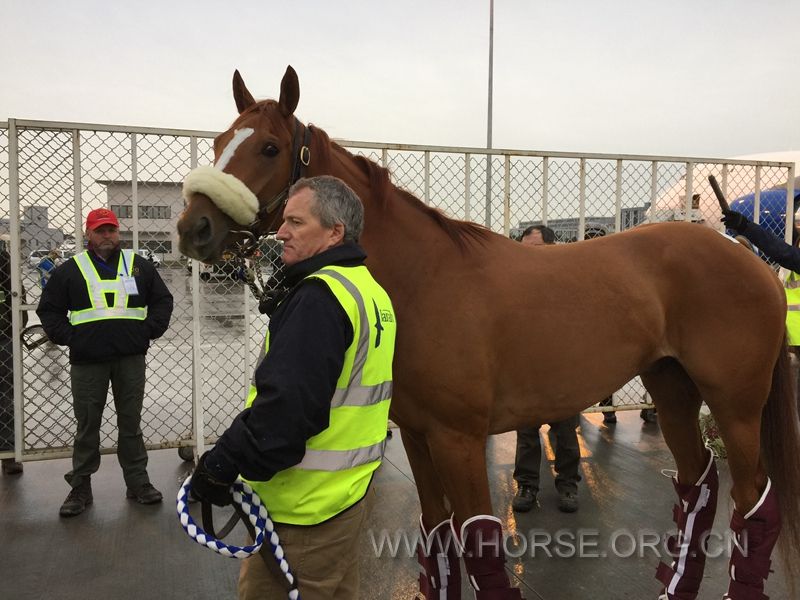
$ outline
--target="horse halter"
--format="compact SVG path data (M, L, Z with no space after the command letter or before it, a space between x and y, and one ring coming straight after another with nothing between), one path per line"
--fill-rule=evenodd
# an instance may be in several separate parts
M191 171L184 180L183 195L187 202L193 193L203 193L220 209L244 229L232 229L231 233L241 234L243 238L242 242L237 242L233 248L234 264L246 272L245 280L256 298L260 300L265 287L260 269L249 269L245 264L245 259L253 254L264 237L278 230L275 226L280 218L280 214L277 209L287 198L292 185L305 175L306 169L311 163L310 145L311 141L310 127L303 125L296 117L291 149L292 167L289 180L285 188L260 208L257 196L245 183L233 175L225 172L215 166L200 166ZM263 232L256 233L257 228L270 212L274 214ZM261 290L256 283L257 278Z
M265 207L259 209L253 222L249 224L251 232L270 212L274 213L265 233L260 234L259 239L278 229L273 229L276 218L278 206L285 203L292 185L305 175L306 168L310 165L311 159L310 145L311 141L311 134L310 127L303 125L295 116L295 128L293 136L291 154L293 161L291 175L286 187L267 203ZM301 126L303 128L302 145L300 130Z

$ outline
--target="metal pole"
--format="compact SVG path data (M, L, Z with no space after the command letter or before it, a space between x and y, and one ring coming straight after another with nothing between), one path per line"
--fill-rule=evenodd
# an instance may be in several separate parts
M795 165L791 164L788 171L786 204L785 221L785 228L784 239L787 244L792 244L792 237L794 226L794 207L795 185Z
M13 426L14 432L14 460L21 462L24 442L23 419L22 361L21 342L22 319L24 299L22 295L21 270L21 241L19 167L19 143L16 119L9 119L8 124L9 145L8 150L9 180L9 218L10 240L10 263L11 275L10 288L11 294L7 301L11 305L12 337Z
M425 151L424 154L424 204L431 204L430 193L430 151Z
M464 156L465 165L464 170L465 185L464 194L465 207L464 220L471 221L471 155L467 152Z
M760 223L761 201L761 166L757 165L755 171L755 191L753 209L753 221L756 225Z
M199 272L201 263L192 258L191 286L192 294L192 391L193 413L193 428L195 447L195 457L199 458L205 450L204 411L202 377L202 358L200 322L201 321L200 306L201 301ZM196 137L191 137L190 142L190 165L193 170L198 164L198 146Z
M493 25L494 1L490 0L489 39L489 63L488 86L488 104L487 127L487 149L492 149L492 117L493 71ZM485 226L491 227L491 188L492 184L491 167L491 155L487 153L486 160L486 189L485 212Z
M581 157L579 167L579 212L576 239L580 241L585 239L586 203L586 159Z
M82 189L82 180L80 141L80 130L74 130L72 136L73 181L74 224L75 250L76 254L82 251L84 245L83 234L82 199L81 195Z
M615 200L615 217L614 232L618 233L622 231L621 209L622 187L622 168L623 164L621 159L616 160Z
M510 231L510 169L511 159L510 155L505 155L504 166L504 177L505 181L504 190L503 221L503 235L508 238Z
M131 134L131 180L132 202L133 231L132 236L132 248L135 252L139 252L139 209L138 186L138 155L137 134Z

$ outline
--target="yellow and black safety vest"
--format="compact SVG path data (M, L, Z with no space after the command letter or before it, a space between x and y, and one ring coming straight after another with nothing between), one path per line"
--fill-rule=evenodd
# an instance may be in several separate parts
M389 409L392 393L392 368L396 331L395 315L390 299L365 266L350 267L328 266L308 276L322 281L327 285L343 308L352 325L354 337L345 353L344 362L330 405L329 427L307 440L305 455L299 464L279 472L267 482L249 482L261 498L275 522L302 525L314 525L333 517L362 499L366 492L373 473L381 463L385 447ZM255 385L251 385L246 404L250 407L256 396ZM263 353L269 351L269 331L267 331Z
M113 279L101 279L93 262L89 256L88 251L83 251L73 257L79 268L86 282L91 307L80 310L71 310L70 315L70 324L77 325L107 319L123 319L144 320L147 315L147 307L128 307L129 295L125 288L122 276L129 276L133 271L134 254L132 250L121 250L117 267L117 276ZM113 302L109 304L107 300L107 294L112 294Z
M800 346L800 275L790 270L784 282L787 304L787 313L786 320L787 342L789 346Z

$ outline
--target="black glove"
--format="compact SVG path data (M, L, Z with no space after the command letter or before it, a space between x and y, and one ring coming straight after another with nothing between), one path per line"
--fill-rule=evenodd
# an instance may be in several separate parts
M743 233L749 221L744 215L736 211L731 210L723 211L723 216L721 220L725 224L727 228L735 231L738 233Z
M232 482L227 482L221 481L213 476L206 467L206 462L209 456L212 451L208 451L199 458L198 465L192 475L190 490L191 496L198 501L206 501L218 506L226 506L232 504L231 486Z

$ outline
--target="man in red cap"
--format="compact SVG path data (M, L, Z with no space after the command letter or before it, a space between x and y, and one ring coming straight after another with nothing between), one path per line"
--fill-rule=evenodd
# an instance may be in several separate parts
M110 381L112 386L119 433L117 454L127 487L126 496L143 504L159 503L163 496L151 483L146 469L148 460L140 425L145 383L145 355L151 340L160 337L168 328L173 306L173 298L152 264L129 250L120 249L119 221L112 211L101 208L90 211L86 221L87 250L76 255L55 269L43 291L37 310L43 327L52 342L69 347L74 414L77 422L71 470L64 476L72 489L60 509L60 515L65 517L79 515L93 502L90 477L100 466L100 429Z

